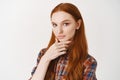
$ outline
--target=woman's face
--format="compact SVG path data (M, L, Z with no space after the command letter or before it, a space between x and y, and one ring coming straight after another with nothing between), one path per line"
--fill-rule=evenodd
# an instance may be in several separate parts
M51 18L52 26L53 26L52 30L56 38L60 41L72 40L75 34L76 29L79 29L81 22L82 21L78 20L77 23L72 16L72 15L69 14L63 11L60 11L53 13Z

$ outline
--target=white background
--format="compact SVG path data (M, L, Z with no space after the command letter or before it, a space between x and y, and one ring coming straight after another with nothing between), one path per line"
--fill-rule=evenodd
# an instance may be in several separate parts
M119 48L120 42L119 30L120 24L120 1L118 0L42 0L0 0L0 80L28 80L29 77L33 67L34 67L36 63L36 59L38 54L41 49L47 46L51 33L50 14L51 10L58 4L61 2L70 2L74 4L79 8L84 19L86 32L89 48L89 53L96 58L98 64L96 73L98 80L120 80L119 76L120 69L119 71L120 64L119 59L120 61L120 46Z

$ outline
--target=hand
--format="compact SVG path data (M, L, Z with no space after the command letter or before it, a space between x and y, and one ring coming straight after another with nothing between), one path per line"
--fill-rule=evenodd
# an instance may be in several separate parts
M48 61L50 61L66 53L67 49L68 48L70 43L72 42L70 41L66 41L58 42L57 38L55 42L48 50L47 50L43 57Z

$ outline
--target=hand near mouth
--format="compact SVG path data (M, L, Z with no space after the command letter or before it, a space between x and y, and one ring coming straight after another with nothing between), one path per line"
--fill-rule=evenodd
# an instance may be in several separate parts
M46 52L44 56L42 57L45 58L48 60L46 61L50 61L64 54L66 54L66 50L67 51L69 46L71 42L72 41L59 41L56 37L56 39L55 43L51 46L50 47Z

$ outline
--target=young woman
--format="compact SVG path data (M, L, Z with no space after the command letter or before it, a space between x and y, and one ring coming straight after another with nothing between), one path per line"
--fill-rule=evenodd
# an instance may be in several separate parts
M54 8L51 13L51 22L53 27L52 28L52 35L49 43L47 48L42 49L39 54L37 60L37 64L35 68L33 69L31 78L28 80L97 80L96 77L95 73L97 64L96 60L92 56L88 54L88 49L86 37L85 35L84 24L82 17L77 7L74 5L70 3L61 3Z

